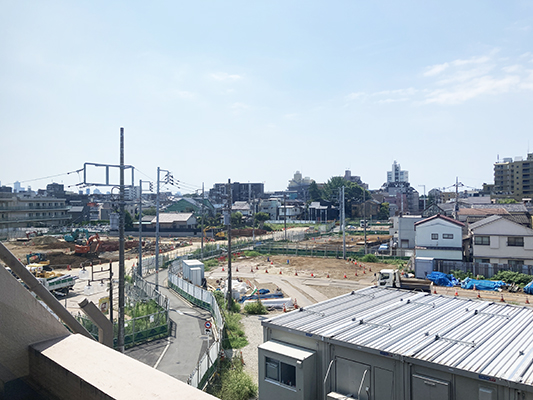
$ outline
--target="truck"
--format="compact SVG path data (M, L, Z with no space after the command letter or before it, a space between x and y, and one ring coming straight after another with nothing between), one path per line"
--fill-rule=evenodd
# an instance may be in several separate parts
M419 291L430 292L432 281L425 279L412 278L408 277L397 269L382 269L379 273L377 281L378 286L385 287L391 287Z
M68 296L69 291L74 287L77 277L69 274L63 275L64 274L59 274L53 277L45 278L37 278L41 284L47 288L51 293L61 293Z

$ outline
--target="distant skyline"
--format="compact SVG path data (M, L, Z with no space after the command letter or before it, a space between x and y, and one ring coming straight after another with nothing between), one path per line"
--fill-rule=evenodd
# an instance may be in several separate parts
M496 2L451 0L447 2L393 1L368 2L341 0L337 2L291 1L202 3L177 1L143 2L22 1L4 2L0 16L0 139L0 181L4 186L19 181L23 187L42 188L53 181L68 186L80 182L77 174L64 175L83 167L84 162L119 164L119 127L125 127L125 162L140 170L135 179L155 179L157 166L172 171L184 193L229 180L241 182L264 182L266 191L284 190L296 170L320 183L349 170L375 190L384 183L395 159L408 172L411 185L419 191L453 186L457 175L466 188L493 182L493 164L499 158L520 156L525 158L533 143L533 2L515 0Z

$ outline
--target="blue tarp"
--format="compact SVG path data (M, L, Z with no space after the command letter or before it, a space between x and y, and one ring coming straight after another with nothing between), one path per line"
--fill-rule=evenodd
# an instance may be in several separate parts
M505 282L501 281L477 280L469 278L467 278L462 282L461 287L463 289L473 289L475 285L476 290L481 290L498 291L501 287L505 286Z
M441 273L443 272L434 271L430 273L432 274L427 275L427 279L432 281L435 285L442 286L453 287L454 285L458 284L458 280L452 275Z
M530 282L530 283L526 285L523 289L524 293L528 294L533 295L533 281Z

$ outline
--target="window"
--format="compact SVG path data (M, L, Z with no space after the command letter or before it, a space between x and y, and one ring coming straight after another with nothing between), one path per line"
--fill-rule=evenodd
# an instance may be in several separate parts
M432 233L431 235L431 239L434 240L438 240L438 233Z
M445 234L447 233L443 234L443 239L453 239L454 235L452 234Z
M509 246L518 247L523 247L524 245L524 238L522 237L508 237L507 245Z
M283 384L288 386L295 387L296 385L296 370L295 366L287 364L275 359L269 357L265 357L266 370L265 377L269 379Z
M474 244L477 245L490 245L490 236L475 236L474 239Z

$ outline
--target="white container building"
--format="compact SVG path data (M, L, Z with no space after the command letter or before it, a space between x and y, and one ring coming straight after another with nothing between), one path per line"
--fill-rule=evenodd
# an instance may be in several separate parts
M259 400L305 399L339 399L354 398L368 400L533 400L533 310L528 307L443 296L374 286L357 291L282 315L262 321L265 342L259 346Z

